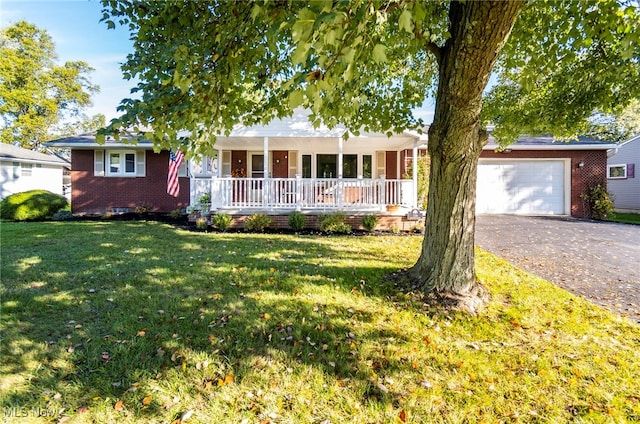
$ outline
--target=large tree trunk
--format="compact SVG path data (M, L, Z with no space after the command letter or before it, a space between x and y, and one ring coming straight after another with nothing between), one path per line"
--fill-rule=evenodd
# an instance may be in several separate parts
M435 50L439 61L439 80L434 121L429 130L429 149L431 165L425 234L420 258L409 272L417 287L447 306L476 313L488 299L487 291L476 279L474 248L476 182L478 161L482 148L487 143L487 134L480 127L480 114L482 106L482 95L498 55L510 32L523 3L514 1L460 3L453 1L449 12L451 37L444 46Z

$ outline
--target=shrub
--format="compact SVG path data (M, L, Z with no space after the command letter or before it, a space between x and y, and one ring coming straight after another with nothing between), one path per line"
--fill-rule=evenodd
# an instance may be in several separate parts
M26 192L18 193L8 196L0 202L0 218L18 221L35 220L43 220L51 218L55 212L68 206L68 200L63 196L44 190L32 190Z
M144 204L142 205L136 206L134 212L139 215L148 215L151 209L148 205Z
M378 218L376 215L370 214L371 215L367 215L362 218L362 226L368 231L373 231L377 225L378 223Z
M211 197L209 193L203 193L199 199L199 202L203 209L209 207L211 203Z
M53 214L52 219L52 220L57 221L65 221L69 220L74 219L74 216L71 211L62 209Z
M262 213L256 213L246 219L245 224L245 229L249 231L254 231L261 232L271 224L271 219L266 214Z
M212 218L212 225L222 231L224 231L230 227L232 219L231 215L219 213L220 214L215 214Z
M586 201L588 209L589 217L600 220L604 219L615 210L612 198L605 188L604 188L599 184L589 189L587 193L582 194L582 198Z
M305 226L305 218L303 213L296 211L290 215L288 219L288 223L289 227L295 231L301 231Z
M338 212L328 215L320 215L319 220L319 225L321 230L325 232L334 233L350 233L352 229L350 225L346 224L346 214L342 212Z
M196 219L196 228L202 230L206 230L208 227L208 222L207 218L200 217Z
M169 217L173 219L180 219L183 217L183 213L181 208L178 208L173 210L169 213Z

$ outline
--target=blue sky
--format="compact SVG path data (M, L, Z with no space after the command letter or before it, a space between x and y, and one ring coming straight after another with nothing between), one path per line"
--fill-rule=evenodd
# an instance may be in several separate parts
M126 59L126 55L133 50L128 31L124 28L108 29L105 23L100 22L102 15L100 2L96 0L69 0L33 1L29 0L17 1L0 0L0 27L4 28L21 20L34 24L40 29L46 30L55 43L58 63L62 64L66 61L86 61L94 70L90 76L91 82L100 86L100 93L93 95L93 106L86 110L87 115L104 114L108 121L118 115L116 109L122 98L130 97L130 90L135 84L122 78L120 66Z
M92 83L100 85L100 92L93 96L93 106L86 110L87 115L104 114L107 122L118 115L116 109L122 99L130 97L130 90L136 83L124 80L119 65L124 62L128 53L132 52L132 46L127 29L119 26L114 29L107 29L106 23L100 22L102 16L100 0L51 0L47 1L23 0L0 0L0 27L4 28L21 20L34 24L40 29L46 30L55 43L58 63L62 64L66 61L86 61L94 70L90 76ZM433 105L429 102L426 109L416 111L416 115L425 119L426 124L431 122Z

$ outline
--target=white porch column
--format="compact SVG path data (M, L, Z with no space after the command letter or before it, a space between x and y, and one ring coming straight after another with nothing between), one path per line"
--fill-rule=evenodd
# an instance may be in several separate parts
M341 136L338 140L338 157L337 172L337 176L339 179L343 178L343 140Z
M343 174L343 141L342 137L339 137L338 142L338 162L337 166L338 188L337 192L338 198L338 207L342 210L344 198L343 193L343 180L342 182Z
M268 175L269 169L269 141L266 135L263 140L263 153L264 157L263 164L263 185L262 189L263 197L262 201L264 206L268 205L269 193Z
M418 207L418 147L414 142L413 153L413 164L412 169L413 189L414 193L413 194L412 204L413 209Z

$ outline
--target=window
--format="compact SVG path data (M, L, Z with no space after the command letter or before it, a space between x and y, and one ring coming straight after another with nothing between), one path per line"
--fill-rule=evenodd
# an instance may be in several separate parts
M357 154L343 154L343 172L342 174L343 178L357 178Z
M337 155L327 154L319 154L316 156L317 162L317 178L337 178Z
M26 177L32 176L32 173L33 165L28 163L21 163L21 176Z
M302 155L302 177L305 178L311 178L312 176L312 172L311 167L312 163L311 159L311 155Z
M623 179L627 178L627 165L625 164L616 164L614 165L608 165L607 170L607 177L610 179Z
M108 176L137 176L137 169L138 165L136 159L136 152L124 151L109 151L107 154L107 167L106 171Z
M372 178L372 155L363 155L363 173L362 171L363 178Z
M218 175L217 158L213 157L205 156L200 157L196 158L192 161L192 168L193 175L198 176L207 176ZM182 162L181 168L187 162L186 160ZM187 176L185 169L184 175L180 176Z

